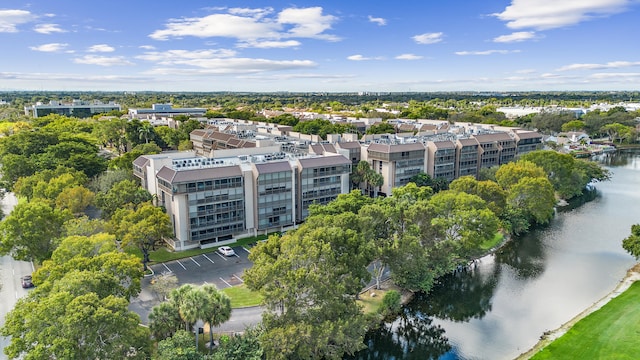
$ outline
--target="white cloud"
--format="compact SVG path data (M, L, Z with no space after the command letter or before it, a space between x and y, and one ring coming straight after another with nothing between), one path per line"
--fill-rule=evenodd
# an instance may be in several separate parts
M317 38L332 41L336 41L340 39L334 35L324 34L324 31L331 29L331 25L338 19L333 15L322 15L323 7L311 7L309 8L290 8L282 10L278 15L277 20L279 24L289 24L294 26L287 32L288 37Z
M337 19L334 15L323 15L322 7L312 7L308 8L287 8L275 15L270 16L273 9L242 9L238 8L228 9L226 13L218 13L200 17L173 19L169 20L163 29L155 31L149 35L154 40L165 40L189 36L204 38L215 37L226 37L242 40L241 44L245 44L250 41L269 40L278 41L284 38L314 38L335 41L340 40L337 36L325 33Z
M84 64L104 66L114 66L133 65L133 63L120 56L110 57L94 55L87 55L73 59L74 62L80 64Z
M142 55L136 56L136 59L138 59L155 62L162 65L181 64L196 59L205 59L228 58L235 56L236 52L233 50L224 49L216 50L209 49L207 50L171 50L160 52L148 52Z
M459 51L454 53L457 55L465 56L470 55L484 55L501 54L518 53L521 51L519 50L485 50L483 51Z
M606 79L631 80L637 81L640 77L640 73L596 73L591 75L590 74L589 78L598 79Z
M150 45L143 45L139 46L140 49L149 50L155 50L156 48L154 46Z
M502 43L519 42L532 39L535 38L535 32L528 32L524 31L526 32L516 32L506 35L499 36L493 39L493 42Z
M522 70L517 70L516 73L521 74L531 74L536 72L536 70L534 69L520 69Z
M61 33L67 32L66 31L60 28L58 24L39 24L34 27L34 31L42 34Z
M418 60L423 58L423 56L421 56L413 54L402 54L397 56L396 55L395 59L402 60Z
M183 75L187 76L208 75L239 74L246 74L273 71L291 70L314 67L318 64L309 60L276 60L249 58L211 58L209 59L195 59L176 62L182 65L190 65L194 67L190 68L156 68L149 71L148 74L165 75Z
M248 8L232 8L228 9L229 14L244 16L249 16L255 18L262 18L269 14L273 13L274 9L269 7L267 8L258 8L254 9ZM224 10L223 8L217 10Z
M87 49L88 52L94 52L92 53L99 52L111 52L115 51L115 48L106 44L97 44L92 46Z
M382 26L386 25L387 21L386 19L377 17L374 17L370 15L368 17L369 22L375 23L380 26Z
M28 23L36 19L37 17L28 11L24 10L0 10L0 33L13 33L18 31L17 26L23 24Z
M416 43L421 44L432 44L440 42L443 40L443 33L441 32L438 32L434 33L426 33L418 35L413 36L412 38Z
M356 55L351 55L347 57L348 60L355 61L362 61L379 60L383 60L383 58L381 57L364 57L363 55L359 54L354 54Z
M31 50L43 52L57 52L62 51L69 45L66 43L48 43L50 44L45 44L37 46L34 46L30 47Z
M46 81L99 81L116 82L120 84L124 82L147 82L154 79L149 77L118 75L95 75L77 74L55 73L41 73L31 72L27 73L11 72L0 72L0 79L9 80L34 80L39 82Z
M503 12L492 14L501 20L507 22L507 27L514 29L531 28L539 30L543 30L563 27L573 25L590 19L594 17L601 17L625 11L634 0L564 0L560 1L556 0L512 0L511 5L507 6Z
M253 18L238 16L230 14L213 14L199 18L194 18L172 19L166 25L165 29L157 30L150 35L151 38L157 40L167 40L171 38L190 36L203 38L214 37L228 37L240 39L278 38L278 32L279 26L274 22L260 22Z
M245 79L270 81L279 80L306 79L337 79L352 78L356 75L346 75L342 74L336 75L327 74L309 73L296 73L294 74L285 74L263 75L241 75L237 78Z
M557 71L582 70L598 70L603 69L622 68L629 67L640 66L640 62L618 61L610 62L604 64L588 63L583 63L573 64L561 67Z
M295 40L278 41L274 40L256 41L250 40L252 41L244 41L237 44L238 48L260 48L264 49L269 48L284 48L300 46L301 44L299 41Z

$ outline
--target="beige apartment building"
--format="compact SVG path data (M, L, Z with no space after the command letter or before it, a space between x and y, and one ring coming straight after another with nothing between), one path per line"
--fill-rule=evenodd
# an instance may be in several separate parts
M170 246L176 250L217 246L233 242L240 238L282 230L304 221L308 214L310 204L327 204L340 194L349 192L349 175L351 171L351 161L340 154L312 155L296 155L279 152L270 152L272 147L218 151L217 158L208 158L196 155L192 152L180 152L141 156L134 161L134 175L139 178L143 187L156 196L158 205L165 207L172 223L174 235L172 239L166 239Z

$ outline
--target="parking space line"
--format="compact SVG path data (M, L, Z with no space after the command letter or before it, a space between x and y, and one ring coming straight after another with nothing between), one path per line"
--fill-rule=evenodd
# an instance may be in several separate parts
M190 258L196 265L200 267L201 266L196 260L191 257Z
M244 282L241 277L237 276L236 274L232 275L237 279L243 283L244 283Z
M232 285L227 282L222 278L220 277L219 279L223 282L229 287L232 287Z
M226 257L221 254L217 253L216 254L224 260L227 261Z
M212 263L214 263L214 261L205 254L202 254L202 256L206 258L206 259Z
M164 263L161 264L168 270L166 271L172 272L172 270Z
M178 260L176 260L177 263L185 270L186 270L186 267Z
M243 246L242 248L248 253L250 254L251 252L249 249Z

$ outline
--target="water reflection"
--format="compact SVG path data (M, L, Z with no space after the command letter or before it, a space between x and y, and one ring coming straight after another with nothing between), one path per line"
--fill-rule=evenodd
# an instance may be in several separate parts
M496 259L498 263L504 264L510 266L514 271L518 278L523 279L534 279L543 273L545 269L545 252L543 244L543 239L538 232L543 229L536 229L528 233L513 239L496 253Z
M429 315L456 322L464 322L474 318L479 319L492 309L492 298L500 275L499 266L494 263L481 267L476 263L467 271L449 275L442 278L440 285L436 286L429 295L422 294L417 296L412 307ZM490 261L489 257L479 261Z
M417 296L398 320L367 336L367 348L353 359L510 359L533 346L544 331L556 328L611 291L635 261L621 248L620 241L628 235L630 225L640 221L640 154L621 153L615 156L603 156L601 160L614 173L612 181L596 184L597 190L558 209L556 217L549 226L539 228L512 241L493 256L483 258L474 271L448 276L427 296Z
M369 347L350 359L363 360L385 359L394 360L400 360L437 359L451 350L451 346L444 335L445 331L441 326L433 324L433 319L416 309L407 308L393 323L386 323L378 330L368 334L365 342Z

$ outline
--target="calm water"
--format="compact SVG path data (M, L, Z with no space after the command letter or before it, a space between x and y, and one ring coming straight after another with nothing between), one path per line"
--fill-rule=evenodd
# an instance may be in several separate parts
M498 253L481 259L473 271L444 279L444 284L427 296L416 297L400 318L368 337L369 348L360 353L356 359L512 359L534 346L544 331L557 328L613 290L635 261L621 247L621 240L630 234L630 225L640 222L640 153L615 155L603 160L613 174L612 181L595 184L597 188L588 201L581 204L573 204L560 210L551 224L512 241Z

